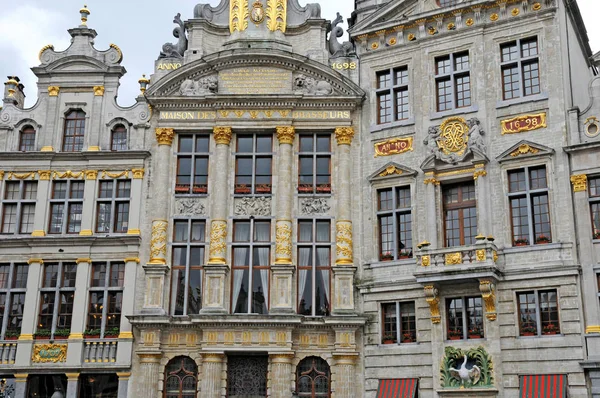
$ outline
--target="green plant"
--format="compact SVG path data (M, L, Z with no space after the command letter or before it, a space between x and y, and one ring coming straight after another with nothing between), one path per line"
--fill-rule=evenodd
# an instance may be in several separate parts
M114 328L110 328L106 329L104 335L107 336L118 336L120 332L120 331L119 327L112 327Z
M518 238L514 240L514 244L517 245L525 245L529 244L529 240L525 238Z
M535 242L538 243L546 243L550 242L550 238L549 237L544 235L537 236Z
M449 329L448 332L448 336L452 337L461 336L462 336L463 332L457 329Z
M468 334L471 335L477 335L481 336L482 335L482 331L479 327L475 326L468 330Z
M595 233L594 231L593 238L594 239L600 239L600 231L596 231Z
M63 337L68 337L70 334L70 330L68 329L56 329L54 333L54 336Z
M39 329L33 334L35 338L36 337L50 337L51 335L51 330L49 329Z
M390 332L383 334L383 340L386 341L394 341L396 338L395 334Z
M101 333L101 329L87 329L84 331L84 335L87 336L99 336Z
M412 256L412 252L410 251L400 251L399 254L400 257L410 257Z
M542 329L544 333L555 333L559 331L559 329L556 324L550 323L545 325L544 325Z
M404 332L402 335L402 337L403 341L407 341L411 342L415 341L414 333L410 332Z
M381 255L381 260L393 260L393 253L389 252L383 252Z
M5 333L5 338L11 338L18 337L20 336L20 332L15 330L7 330Z
M522 326L521 329L521 333L531 333L536 334L537 332L537 328L533 326Z

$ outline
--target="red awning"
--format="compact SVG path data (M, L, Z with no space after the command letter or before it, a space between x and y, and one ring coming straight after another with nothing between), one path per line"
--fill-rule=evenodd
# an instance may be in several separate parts
M520 377L520 398L567 398L567 380L566 375L547 375L526 375Z
M381 379L379 385L379 390L378 388L377 398L414 398L416 395L418 379Z

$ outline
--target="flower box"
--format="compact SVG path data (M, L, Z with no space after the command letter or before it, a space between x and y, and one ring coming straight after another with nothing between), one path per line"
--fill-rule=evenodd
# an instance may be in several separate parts
M330 193L331 191L331 185L329 184L319 184L321 185L317 185L316 189L317 193Z
M184 194L189 193L190 189L190 185L186 184L176 184L175 189L175 193L178 194Z
M256 192L259 193L271 193L271 185L267 184L257 184L256 187Z
M313 185L311 184L300 184L298 187L298 192L301 193L312 193L314 192Z
M392 339L384 339L383 342L383 344L393 344L396 342Z
M412 343L416 341L415 336L411 333L406 332L408 333L402 333L402 343Z
M522 331L521 336L534 336L537 335L533 332L523 332Z
M593 239L598 240L600 240L600 230L599 232L595 232L593 235Z
M49 340L51 336L51 330L47 329L38 329L33 335L34 339L37 340Z
M469 339L481 339L482 337L482 335L480 334L473 334L469 333L468 336Z
M98 339L100 338L101 330L99 329L86 329L83 334L85 339Z
M195 194L203 194L207 193L207 186L205 185L194 185L192 191Z
M462 331L455 329L453 330L448 330L448 339L451 340L458 340L462 339L463 335Z
M546 244L551 242L551 239L548 237L544 235L540 235L535 239L535 243L538 244Z
M448 336L448 339L451 340L461 340L462 338L462 336Z
M12 330L8 330L5 332L5 336L4 339L7 340L18 340L18 339L20 336L20 332Z
M3 340L9 341L13 341L18 340L19 336L12 336L8 337L4 337L6 338Z
M551 323L547 324L542 327L542 334L545 335L554 335L560 333L560 329L555 324Z
M242 184L236 184L235 189L235 193L238 194L250 194L251 190L251 189L250 185Z
M524 246L529 245L529 243L528 239L520 238L514 240L514 246Z
M393 254L390 252L384 252L386 253L382 253L380 256L381 261L392 261L394 258Z
M408 251L400 251L399 256L398 254L399 259L407 259L412 257L412 253Z

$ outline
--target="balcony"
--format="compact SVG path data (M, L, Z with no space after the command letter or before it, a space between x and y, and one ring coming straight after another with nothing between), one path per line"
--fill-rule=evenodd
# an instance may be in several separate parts
M115 363L117 356L117 340L97 339L84 341L83 358L84 363L88 364L89 363Z
M440 283L446 282L450 283L463 282L483 279L500 280L502 276L502 266L503 256L498 250L493 241L480 237L475 245L436 249L430 249L428 245L422 245L415 255L417 266L413 273L419 283L425 284Z
M4 365L9 364L14 364L15 362L17 347L17 341L5 341L0 343L0 364Z

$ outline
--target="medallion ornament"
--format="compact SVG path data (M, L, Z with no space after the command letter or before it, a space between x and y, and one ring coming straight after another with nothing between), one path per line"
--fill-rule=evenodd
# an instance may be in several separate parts
M159 145L166 145L171 146L174 138L174 129L172 128L156 128L155 131L157 141Z
M462 254L461 252L457 252L455 253L449 253L445 255L445 265L459 265L463 263L463 259Z
M570 179L573 186L573 192L583 192L587 191L587 175L583 174L579 175L572 175Z
M273 32L278 31L285 33L286 29L287 20L287 0L267 0L267 8L266 12L268 20L267 25L268 29Z
M227 246L226 242L227 234L227 222L224 220L213 220L211 224L210 249L209 250L209 264L226 264L226 250Z
M351 145L355 132L353 127L337 127L335 130L335 135L338 145Z
M230 127L220 127L218 126L213 128L214 138L217 145L230 145L231 140L232 136L232 128Z
M229 20L230 33L237 31L241 32L247 29L248 25L249 10L248 9L248 0L230 0L230 22Z
M278 126L277 128L276 126L277 137L278 139L280 144L288 144L292 145L294 141L295 135L295 128L292 126Z
M263 5L261 1L257 0L253 3L252 10L250 13L250 20L257 25L263 22L264 20L265 14Z
M38 170L39 179L43 181L44 180L50 180L52 171L50 170Z
M431 126L428 131L428 136L423 142L427 147L429 151L437 159L447 163L456 163L465 159L467 155L474 151L479 153L485 155L487 149L483 138L485 133L481 127L480 121L476 118L472 118L467 121L460 117L450 117L443 122L440 126Z
M440 324L441 320L439 305L440 301L438 294L438 290L432 285L428 285L424 287L425 294L427 303L429 304L430 308L431 319L433 324Z
M476 251L476 257L478 262L484 262L486 259L486 253L485 249L480 249Z
M537 154L539 151L539 149L531 147L530 145L526 144L522 144L514 151L509 154L513 157L517 157L522 155L533 154Z
M413 145L413 137L409 137L407 138L395 138L380 142L374 144L375 152L375 157L384 156L388 156L396 154L399 154L414 150Z
M276 258L275 264L292 264L292 225L291 221L283 220L278 220L276 227L276 248L275 252Z
M133 179L143 179L145 172L145 170L143 169L132 169Z
M480 283L480 290L485 306L486 316L488 320L493 321L497 320L497 315L495 301L495 285L490 281L486 280L482 280Z
M31 359L33 363L51 363L66 362L67 352L67 344L36 344L33 348L32 358Z
M166 264L167 244L167 232L168 224L166 220L154 220L152 223L152 228L150 246L150 264Z
M95 86L93 87L94 95L97 96L104 96L105 88L104 86Z
M353 248L352 227L352 223L349 221L338 221L336 225L336 265L353 265Z
M475 387L493 387L493 363L491 357L482 346L467 350L459 349L452 347L445 347L445 356L442 360L440 372L441 374L441 385L445 388L456 388L467 389Z
M518 116L514 118L503 120L501 122L502 135L507 134L513 134L522 132L526 131L530 131L547 127L547 123L546 121L547 117L545 112L537 114L525 115Z

